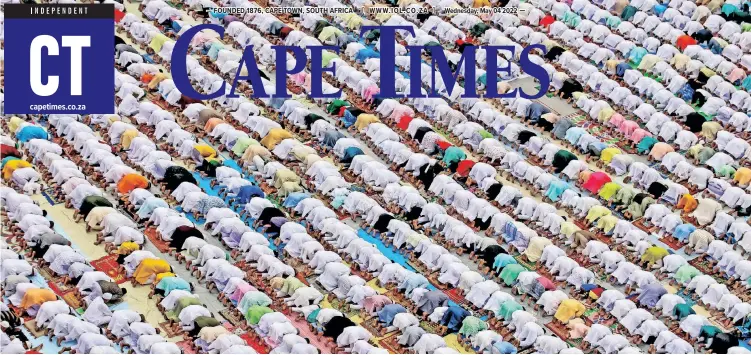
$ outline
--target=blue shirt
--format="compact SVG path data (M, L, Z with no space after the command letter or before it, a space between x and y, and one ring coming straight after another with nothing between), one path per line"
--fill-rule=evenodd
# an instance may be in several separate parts
M237 195L237 202L243 204L247 203L251 199L254 197L259 197L264 198L265 196L264 192L260 187L253 185L246 185L241 187Z
M388 304L383 307L377 314L380 322L386 326L390 326L392 324L393 320L397 314L402 313L406 313L407 311L405 307L399 304Z
M156 197L150 197L145 200L137 212L138 217L142 219L150 217L152 213L156 208L160 207L164 207L169 208L169 205L163 199Z
M32 139L47 139L48 137L47 133L42 127L38 126L30 125L32 126L27 126L23 128L16 134L16 138L17 138L19 142L23 143L27 142Z
M517 348L515 347L510 343L505 341L497 341L493 343L493 347L497 350L499 354L516 354L517 352Z
M458 330L462 323L465 318L470 315L470 312L461 307L457 306L450 306L445 312L441 321L441 324L454 331Z

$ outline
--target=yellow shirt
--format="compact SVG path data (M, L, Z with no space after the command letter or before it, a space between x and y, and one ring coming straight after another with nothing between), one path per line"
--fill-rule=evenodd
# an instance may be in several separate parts
M30 167L33 166L28 162L21 159L14 159L16 160L11 160L6 163L2 170L3 179L10 180L14 171L18 169Z
M12 116L14 117L11 117L8 123L8 128L11 133L15 133L16 131L19 127L24 121L24 120L16 116Z
M357 119L354 125L358 131L361 131L366 128L369 124L380 122L379 118L377 116L370 114L360 114L357 118Z
M161 72L156 74L148 84L147 87L151 90L156 89L159 84L170 77L166 74Z
M129 149L131 143L133 139L137 137L139 135L139 131L136 129L129 129L122 134L121 139L121 143L122 147L126 150Z
M156 280L156 276L161 273L166 273L171 271L171 267L167 261L160 259L143 259L134 272L133 275L134 280L140 284L146 284L153 281L151 278L153 275Z
M198 144L194 146L194 150L198 151L201 156L206 159L214 158L217 154L215 150L210 146L206 144Z
M744 185L742 186L748 185L751 180L751 169L744 167L740 167L736 172L733 179L738 185Z
M473 8L490 7L491 5L491 3L487 0L474 0L473 3Z
M270 130L266 136L259 143L268 149L271 150L279 143L283 140L289 138L293 138L291 133L281 128L275 128Z
M118 254L123 255L128 255L134 251L135 251L140 249L140 247L137 243L133 242L123 242L118 248Z
M568 322L572 318L580 316L586 311L586 307L582 303L577 300L573 299L566 299L561 302L554 316L558 320L564 323Z

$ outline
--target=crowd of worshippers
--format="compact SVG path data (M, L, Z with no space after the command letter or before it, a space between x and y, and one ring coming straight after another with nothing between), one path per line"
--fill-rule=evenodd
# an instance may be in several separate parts
M614 108L610 108L606 101L590 99L589 96L595 96L594 89L592 93L577 94L577 90L572 90L570 86L578 84L573 80L563 80L563 86L560 89L562 96L565 98L576 96L577 105L581 102L581 109L589 108L587 105L592 105L592 110L585 110L591 117L607 124L613 133L620 132L625 135L628 131L628 137L637 148L637 153L649 153L650 158L660 161L667 171L671 172L671 179L663 183L658 172L640 163L628 161L628 154L623 154L622 151L633 147L621 147L623 149L612 147L618 151L606 150L611 148L598 143L596 139L583 130L578 130L578 127L571 127L571 121L568 129L564 129L560 138L558 135L555 137L566 140L569 144L584 153L587 153L596 160L602 160L604 167L607 164L617 173L616 166L621 168L621 174L629 174L629 182L634 182L639 187L647 189L646 193L640 193L628 186L614 186L606 174L585 171L586 167L574 160L577 156L554 146L549 146L532 132L524 134L524 126L516 125L509 118L494 116L491 111L490 122L499 124L496 126L499 129L481 132L467 120L467 116L447 105L448 110L443 109L439 101L420 102L419 105L426 105L423 107L429 115L407 114L405 119L404 114L411 112L411 108L397 102L374 100L377 104L378 109L388 110L389 105L401 108L396 113L383 114L383 117L388 117L397 124L396 127L410 133L404 141L408 143L401 146L390 146L384 142L395 142L389 138L393 132L388 129L382 132L382 126L375 127L374 124L382 124L363 114L357 114L354 108L347 109L348 104L342 100L335 100L326 107L330 113L337 113L343 107L344 112L340 114L342 125L354 127L353 131L364 133L373 144L378 147L379 154L390 156L394 150L398 156L399 152L407 152L401 148L419 149L430 155L441 154L443 157L440 162L430 162L431 156L424 154L420 158L425 157L429 163L420 163L417 157L410 165L411 158L404 158L400 165L404 172L410 167L414 181L422 183L424 189L440 197L456 218L446 213L435 213L438 207L446 209L439 205L434 207L418 199L419 193L415 196L409 193L414 191L405 191L405 196L413 196L417 202L402 202L400 191L397 191L393 183L398 181L398 176L394 180L393 173L389 175L387 166L385 169L369 163L367 155L363 154L356 141L347 141L346 138L322 134L331 132L321 131L321 126L325 126L322 120L315 120L307 115L300 115L300 112L294 112L298 107L284 107L290 100L281 102L269 102L272 106L279 105L277 109L282 112L288 121L311 130L311 136L315 136L325 142L328 137L331 150L342 163L349 163L350 170L370 188L365 192L381 194L384 201L394 201L387 206L389 211L404 212L402 217L413 217L408 221L415 222L413 225L428 225L435 233L426 229L424 235L435 235L446 239L442 247L428 242L423 242L425 239L421 239L413 234L401 235L398 233L410 231L408 223L405 230L395 218L381 220L381 214L371 211L377 203L365 194L359 195L350 192L341 200L342 206L351 208L347 212L353 211L355 215L360 214L369 226L380 232L385 239L393 241L395 246L398 242L400 245L407 245L413 248L413 256L427 266L429 263L440 270L439 278L444 277L443 280L451 280L451 275L459 275L456 283L460 287L462 286L462 276L465 282L465 288L477 281L472 279L474 274L465 274L468 270L461 270L460 262L453 262L449 255L439 265L438 262L442 256L449 254L444 247L462 246L479 257L489 269L492 261L492 268L498 272L498 280L502 280L506 285L515 285L524 290L525 283L522 282L531 278L542 285L542 290L556 292L546 287L544 279L541 283L539 275L525 275L523 269L511 266L516 264L510 260L513 259L509 254L500 252L499 248L494 248L492 242L487 239L482 239L474 233L463 233L461 230L453 230L453 220L474 222L473 228L485 230L488 236L502 236L509 239L504 241L523 254L528 261L536 262L544 258L546 249L548 253L553 253L553 262L549 268L551 274L556 276L556 281L564 281L575 288L589 293L580 295L582 299L572 299L571 302L560 302L554 312L557 320L571 325L572 332L586 332L589 343L595 345L601 342L605 351L619 350L628 344L628 339L619 334L603 335L608 333L599 333L605 330L593 326L588 331L575 322L571 322L572 315L579 316L583 313L582 304L592 293L598 297L597 303L618 320L632 334L647 336L645 342L650 342L650 338L659 349L668 352L687 352L689 348L694 349L684 340L673 338L670 335L676 336L666 329L657 325L666 326L661 320L649 319L649 316L643 312L630 311L634 303L613 292L606 295L605 292L618 291L591 288L591 283L595 281L593 273L585 268L577 266L587 261L600 264L605 272L611 271L609 274L612 279L627 284L640 292L639 305L649 307L650 303L654 307L658 306L651 303L662 303L660 307L670 306L674 302L679 302L666 296L675 296L667 294L664 288L648 287L655 286L654 273L650 272L650 268L662 270L679 284L685 285L687 290L696 290L697 298L700 296L703 304L717 307L719 310L724 310L728 316L733 315L733 322L738 315L744 312L744 307L730 307L728 305L735 304L733 297L737 296L729 292L726 286L718 284L710 275L699 275L696 269L686 264L684 257L668 259L670 256L664 248L653 246L648 240L647 233L642 234L644 231L635 227L629 221L621 220L611 214L610 208L594 208L600 206L616 207L614 205L620 205L626 217L634 220L642 218L641 225L648 228L661 228L654 231L669 233L677 239L688 240L689 251L712 257L712 260L718 260L716 272L737 272L737 279L740 281L732 286L744 286L748 284L744 282L748 276L748 265L742 264L745 260L737 252L727 253L737 242L743 248L745 226L748 225L743 221L735 222L735 217L721 210L722 205L712 198L718 198L724 204L731 207L742 207L735 213L742 216L745 212L744 203L741 198L748 195L741 189L739 195L738 190L731 190L733 187L726 179L737 175L738 181L732 180L738 183L743 180L745 171L740 167L736 170L731 163L743 156L748 148L731 133L729 137L718 122L709 121L698 126L702 129L695 131L695 128L691 128L688 118L696 120L697 116L691 116L693 113L686 117L686 126L691 133L700 133L703 140L710 146L708 152L703 146L696 148L698 138L692 143L689 138L688 148L690 147L688 157L693 160L677 158L679 161L671 161L669 158L677 159L672 155L673 146L655 139L651 142L648 139L643 145L642 143L647 135L656 134L666 142L673 140L663 138L661 127L671 121L669 117L655 116L656 112L649 112L651 104L640 104L633 107L644 109L642 111L647 111L647 118L634 116L647 123L646 133L640 130L636 136L633 133L637 131L630 128L624 117L615 117ZM560 202L561 207L566 207L570 213L578 218L584 218L590 226L597 226L604 234L621 241L625 249L610 251L607 243L603 249L603 243L597 239L599 233L576 230L578 228L573 221L564 220L562 216L560 219L550 216L549 208L553 206L545 203L541 204L531 199L521 198L521 192L511 186L499 186L495 178L496 170L491 165L492 171L484 169L489 164L481 165L481 162L466 161L469 159L459 158L458 160L445 161L448 152L461 155L451 148L449 143L430 129L430 124L425 121L428 117L433 120L436 127L447 126L456 137L462 138L462 143L474 148L485 155L484 158L499 159L501 167L509 176L526 183L526 187L534 187L550 199L550 202ZM266 140L261 140L261 144L267 150L257 153L251 151L251 159L242 160L261 172L266 178L270 179L275 190L288 198L299 198L302 190L296 190L301 183L293 181L285 187L284 184L290 182L289 179L295 180L291 175L285 176L283 175L278 179L280 183L276 184L277 180L276 172L279 170L279 166L267 162L273 156L303 160L303 163L310 163L297 157L308 157L304 148L299 148L299 145L288 141L286 146L284 140L293 139L292 133L275 126L273 121L262 117L251 117L252 113L239 113L247 121L241 122L243 126L249 128ZM679 307L680 304L673 305L668 314L681 320L677 327L692 339L714 339L711 346L732 346L737 345L728 340L728 334L717 334L717 330L710 327L702 316L689 314L692 310ZM197 106L191 107L189 104L182 113L186 118L198 121L198 127L202 127L210 135L220 140L225 139L228 148L231 145L234 154L234 147L243 138L240 130L221 125L226 122L220 122L223 115L213 116ZM485 185L489 188L483 189L485 193L495 193L495 196L490 198L493 201L484 201L500 210L488 216L479 216L476 211L470 210L471 202L478 201L472 208L483 207L478 200L483 200L466 194L462 195L459 190L451 181L452 175L448 179L442 177L448 175L438 173L454 165L455 170L450 170L454 178L469 184ZM183 156L195 160L196 165L204 168L208 175L216 174L218 182L220 167L215 150L208 145L194 144L183 151L183 145L173 147L174 152L180 151ZM519 99L513 100L507 107L521 117L529 118L532 122L542 123L543 128L546 123L539 120L542 119L552 124L547 126L555 132L560 132L561 126L556 127L559 122L565 122L565 119L559 119L558 122L550 122L557 120L549 113L544 113L544 109ZM289 239L282 237L282 227L287 223L280 223L278 218L276 224L272 219L282 217L272 210L265 210L270 207L262 207L260 211L246 206L253 204L253 199L245 206L252 218L254 215L253 212L260 212L255 218L259 225L264 225L267 231L272 234L279 234L279 244L285 243L285 251L292 239L290 234ZM547 163L543 165L553 167L553 171L546 172L542 169L533 169L535 166L526 162L526 168L522 156L502 146L491 143L494 133L504 138L507 142L524 144L524 150L533 151L537 149L536 153L546 152L538 155L539 160ZM128 149L130 160L140 161L139 154L149 154L155 150L150 146L140 153L138 151L142 144L147 144L145 141L137 141L136 138L140 138L137 133L134 136L126 136L127 126L118 127L117 129L109 129L110 136L107 137L108 140L117 137L116 140L122 137L124 149L126 144L134 149ZM305 183L317 182L314 186L321 187L327 194L341 188L341 181L329 180L330 170L328 168L328 164L318 164L309 175L313 177ZM176 202L180 197L184 205L187 198L189 203L185 206L188 207L187 212L195 212L196 216L206 216L207 220L212 208L217 206L205 206L213 203L203 196L195 194L188 199L189 191L183 196L174 196ZM398 327L403 324L410 324L409 317L401 316L394 326L395 315L406 312L399 312L398 305L387 308L384 305L378 313L379 321L386 327ZM535 229L541 229L540 234L551 233L547 236L563 236L568 247L577 251L577 261L562 254L555 255L558 252L553 247L558 248L545 238L536 238L538 232ZM142 113L141 104L155 104L144 101L136 107L131 107L131 111L138 119L138 115L147 122L143 125L157 126L166 121L174 122L156 115L151 122L152 112L157 110L145 105ZM648 83L644 93L657 103L656 109L678 112L685 107L677 103L675 108L669 108L669 99L663 98L662 93L659 95L651 91ZM258 266L264 270L259 270L262 273L267 270L273 270L270 274L259 276L268 277L280 272L281 276L289 276L284 272L289 270L274 262L269 263L267 261L271 261L271 258L261 259L261 255L257 260L250 259L250 262L257 261ZM674 205L681 205L684 216L678 216L677 224L676 219L669 217L673 215L668 206L653 203L663 197L668 201L671 186L678 190L673 197ZM675 171L678 164L682 169L687 169L689 176L684 178L691 185L683 187L689 191L691 189L707 190L703 192L707 197L695 198L678 187L674 187L672 182L680 182L680 173L686 174L686 170ZM325 268L321 271L321 284L325 287L327 285L323 280L328 280L328 285L334 289L339 287L338 283L333 284L345 269L332 266L327 275ZM565 344L561 345L559 338L540 336L539 346L536 340L532 343L540 348L556 353L560 346L565 347ZM575 73L578 78L590 76L586 75L588 69L583 69L584 66L573 72L571 68L576 68L578 62L573 62L569 56L567 63L563 60L566 56L562 54L557 59L557 64L571 73ZM321 225L327 217L324 209L315 210L321 206L314 206L307 214L303 211L299 212L314 225ZM689 230L689 224L710 225L728 233L725 240L715 240L715 236L700 229ZM562 8L559 3L550 4L551 18L566 18L577 24L576 27L585 22L580 19L578 23L572 18L565 8L559 17L558 12ZM165 173L177 173L176 169L170 170L159 164L159 161L169 159L159 159L153 164L150 161L144 164L150 169L146 171L157 177L161 170ZM427 284L427 280L423 283L422 279L411 280L406 284L407 278L400 284L400 289L404 289L408 297L415 293L414 283L419 285ZM465 321L468 317L461 311L467 312L460 307L448 307L444 312L448 312L448 321L463 318ZM622 77L622 82L628 83L625 67L606 63L606 68L615 70L615 79ZM626 16L621 16L624 21L639 14L636 4L623 7L622 12ZM481 106L473 116L471 112L479 103L466 103L462 106L465 106L469 116L480 120L481 114L486 109ZM643 58L639 58L640 51L628 56L628 61L635 62L638 58L641 62L635 63L640 67L646 58L645 66L649 63L650 56L642 54ZM160 230L159 235L167 241L175 231L170 223ZM645 7L646 10L653 11L658 16L665 16L668 10L676 10L662 5L662 8L649 6ZM577 38L576 33L561 31L567 35L561 36L569 46L582 37ZM259 29L264 28L272 32L273 22L261 20L253 24ZM210 52L213 47L215 52L221 52L215 44L206 38L204 43L196 42ZM511 323L514 314L521 310L514 308L513 304L506 304L504 309L503 303L501 305L500 310L508 312L510 310L513 314L508 314ZM597 197L581 196L572 187L576 184L593 194L597 194ZM233 107L240 112L240 106L250 102L224 101L225 107ZM559 28L562 23L564 26L570 26L569 21L553 22L549 24L551 36L555 31L553 29ZM151 70L148 66L128 67L129 74L133 67L133 73ZM536 226L544 228L530 228L516 221L532 221L541 224ZM162 191L179 191L179 186L184 186L187 190L189 185L182 185L184 177L177 176L177 188ZM610 90L605 90L607 86L602 83L592 82L598 92L610 92ZM96 213L90 220L95 222L89 226L97 228L104 217L97 217ZM525 35L521 32L519 34L513 33L508 35L525 44ZM356 51L354 57L363 63L369 54ZM702 75L708 76L704 68L699 68L696 80L701 83L705 79L700 77ZM713 106L717 107L717 101L713 100L711 105L701 109L706 113L712 113ZM65 181L72 172L63 173L62 175L54 174L58 181ZM425 337L425 343L432 345L441 340L434 337ZM477 297L486 300L488 294L495 295L495 292L481 293L479 287ZM104 123L110 123L113 128L119 121L109 122L109 117L98 117ZM113 183L119 182L123 178L115 173L115 176L106 181ZM586 6L576 9L574 4L570 4L574 12L585 13ZM690 164L704 164L713 169L693 168ZM350 238L350 235L337 235L332 237L338 242L344 238ZM716 10L720 7L716 3L708 3L707 8ZM541 16L535 20L540 22L537 25L549 20L547 16ZM445 327L457 328L457 322L446 322ZM126 91L134 90L123 84L126 87L123 102L130 97ZM170 95L163 95L161 84L158 91L167 102ZM297 77L296 80L304 86L305 77ZM726 112L721 113L717 110L718 120L723 123L722 116ZM23 176L19 177L21 183L17 183L19 186L26 186ZM666 128L666 134L670 134L669 130L672 129L681 134L681 131L671 127ZM727 55L732 55L735 47L728 47ZM161 228L165 221L152 221ZM351 248L359 254L362 245ZM150 2L152 7L159 7L159 1ZM443 221L439 218L433 225L436 216L446 215ZM312 297L313 302L320 297L314 294L304 297ZM553 173L561 174L562 179L554 179ZM241 244L246 232L240 233L242 237L236 242ZM698 70L688 66L686 69L688 73ZM373 203L365 203L363 206L358 205L369 198ZM9 171L12 178L15 169L12 165ZM128 203L132 203L133 209L140 206L130 201L127 197ZM730 218L719 219L721 212ZM705 22L704 26L711 26L710 18ZM617 27L614 24L607 24L620 30L622 22ZM579 93L584 92L583 85L579 84ZM232 232L228 232L227 240L232 240ZM301 199L295 204L295 208L306 199ZM386 270L385 267L377 276L380 278ZM124 183L124 190L127 190L127 185L133 185L133 183ZM256 199L254 207L263 204ZM692 223L681 223L681 217ZM530 25L534 25L529 17L523 20L528 21ZM221 228L216 233L221 233L224 241L224 233ZM492 281L486 285L493 291ZM214 120L210 126L209 122L212 118L220 119L220 121ZM249 151L245 150L237 150L244 155ZM747 266L739 271L738 264ZM349 252L351 259L360 261ZM309 169L319 162L311 162ZM631 196L623 189L631 189ZM85 221L89 214L81 214ZM626 280L620 281L618 276L626 277ZM526 286L534 286L540 289L534 282ZM228 21L228 26L239 21ZM680 43L690 42L686 37ZM639 267L648 269L639 273ZM179 225L181 223L176 218L173 222ZM447 263L447 269L443 270L443 263ZM701 7L691 10L698 13ZM281 35L283 29L275 28ZM475 334L475 339L480 338L480 333ZM318 129L318 134L315 134L313 126ZM359 332L359 329L352 329L352 333ZM156 209L150 212L152 217L156 212ZM331 196L342 197L334 192ZM345 203L352 195L350 204ZM725 199L722 198L727 193L732 191ZM490 133L490 137L483 137L484 134ZM206 275L197 270L199 276ZM675 195L681 198L675 202ZM449 224L447 218L454 218ZM396 230L393 232L389 230L389 226ZM427 314L432 315L436 312L434 310ZM292 32L287 30L287 38ZM674 275L670 275L670 270L674 270ZM417 292L415 297L419 297L421 292ZM592 37L591 29L587 36ZM653 69L658 66L640 69ZM243 187L236 188L239 193ZM640 34L634 34L635 40ZM233 226L229 226L228 230L233 230ZM500 318L506 320L506 316L503 315ZM641 87L637 82L634 87ZM743 320L744 314L737 321ZM213 85L216 81L206 83ZM489 222L487 226L483 226L483 223ZM159 74L151 73L158 78ZM726 159L729 154L731 156L730 160ZM118 78L126 82L124 77ZM730 116L738 116L731 112ZM397 138L405 136L397 134ZM670 330L678 330L672 326ZM603 98L613 99L604 95ZM515 215L512 219L508 214ZM636 261L635 264L626 260ZM145 279L150 280L151 274ZM197 72L195 77L201 77ZM697 90L701 95L707 95ZM624 102L634 102L628 99ZM327 226L321 226L322 231ZM447 231L446 226L452 226ZM148 10L149 4L144 5ZM107 240L103 233L104 242ZM646 40L644 46L648 48ZM484 139L491 139L490 143ZM719 38L713 39L716 43ZM208 57L211 58L211 53L208 53ZM551 76L556 79L555 73ZM170 94L171 91L165 91L167 94ZM614 103L622 100L613 100ZM168 129L166 132L175 132ZM701 171L696 175L693 172ZM441 322L447 313L444 313ZM574 263L567 262L571 259ZM318 24L310 27L318 27ZM446 34L443 29L440 32ZM342 59L330 59L334 61ZM667 106L659 106L667 103ZM121 108L129 107L121 105ZM192 107L192 111L186 112ZM205 122L199 122L205 118ZM176 145L173 137L173 145ZM169 145L169 137L166 138ZM707 158L703 162L701 158ZM493 178L490 182L487 178ZM558 229L558 233L552 232ZM307 230L310 234L313 230ZM726 258L726 254L732 255ZM549 279L546 281L555 283ZM711 76L720 78L718 75ZM130 152L135 154L131 157ZM710 159L718 157L713 161ZM690 135L683 135L692 138ZM262 216L264 211L267 214ZM739 306L745 303L736 304ZM486 337L488 334L481 334ZM154 40L149 38L149 42ZM684 51L691 46L687 46ZM163 76L162 81L166 81ZM149 113L147 118L145 113ZM115 184L119 188L119 183ZM466 290L471 293L471 289ZM383 317L379 314L383 312ZM231 190L228 186L227 191ZM433 28L427 29L433 31ZM596 33L598 36L604 36ZM254 157L260 157L260 160ZM662 206L662 208L653 206ZM394 226L391 226L393 220ZM470 299L469 293L467 299ZM612 85L609 81L607 84ZM248 109L248 105L244 109Z

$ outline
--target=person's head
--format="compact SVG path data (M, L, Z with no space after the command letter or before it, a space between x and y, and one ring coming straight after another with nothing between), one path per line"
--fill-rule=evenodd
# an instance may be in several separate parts
M42 210L42 216L45 217L49 214L48 213L46 210Z
M9 328L10 325L9 322L5 321L1 321L3 322L0 322L0 329L4 330L8 328Z
M127 293L127 289L125 288L121 288L122 295L128 294Z
M145 322L146 320L146 319L145 315L141 314L140 316L141 322Z
M50 229L54 229L54 221L49 221L49 225Z
M191 281L189 284L189 288L191 292L193 292L195 288L194 284Z
M156 334L161 334L161 329L159 328L155 328Z

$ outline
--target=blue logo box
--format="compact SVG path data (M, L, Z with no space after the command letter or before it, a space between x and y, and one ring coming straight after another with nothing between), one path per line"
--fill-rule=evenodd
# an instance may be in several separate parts
M114 6L110 4L5 4L4 8L5 16L4 28L5 32L4 47L6 54L4 64L5 80L4 114L105 114L114 113L115 100L114 83Z

